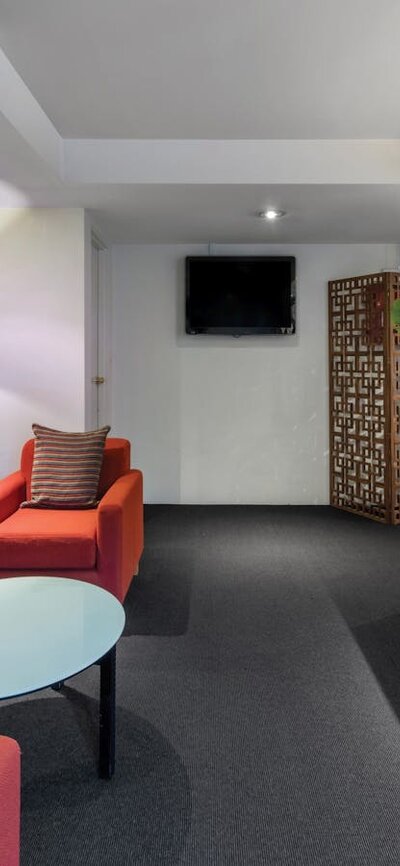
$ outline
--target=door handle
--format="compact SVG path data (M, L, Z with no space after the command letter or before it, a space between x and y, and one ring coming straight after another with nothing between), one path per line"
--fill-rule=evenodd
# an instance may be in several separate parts
M101 385L105 383L105 378L102 376L94 376L96 377L92 377L91 382L96 385Z

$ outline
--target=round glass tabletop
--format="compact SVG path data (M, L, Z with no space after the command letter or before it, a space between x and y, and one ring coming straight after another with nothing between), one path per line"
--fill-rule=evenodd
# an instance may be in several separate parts
M110 592L85 582L68 578L32 576L28 577L4 578L0 580L0 699L14 697L52 685L76 674L102 658L116 644L125 626L125 613L122 605Z

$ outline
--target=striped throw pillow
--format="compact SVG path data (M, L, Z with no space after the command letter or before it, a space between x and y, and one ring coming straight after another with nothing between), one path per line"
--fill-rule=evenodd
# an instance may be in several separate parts
M81 433L69 433L33 424L32 429L35 436L35 443L31 482L31 500L22 503L21 507L41 508L78 509L96 507L98 486L106 437L110 429L109 425L97 430Z

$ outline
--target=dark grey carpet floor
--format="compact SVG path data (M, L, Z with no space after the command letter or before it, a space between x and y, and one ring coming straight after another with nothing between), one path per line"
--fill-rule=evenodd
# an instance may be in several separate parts
M117 772L111 783L98 780L95 769L98 673L96 667L69 681L63 695L47 691L0 706L1 730L19 739L23 752L22 866L130 866L313 866L317 864L376 866L400 864L400 529L383 526L326 508L154 506L146 510L146 550L140 573L127 598L127 626L118 648L118 719Z

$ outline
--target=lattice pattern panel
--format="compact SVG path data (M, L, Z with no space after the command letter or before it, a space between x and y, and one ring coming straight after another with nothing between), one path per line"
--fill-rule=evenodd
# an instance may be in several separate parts
M390 481L388 475L390 458L386 436L390 402L387 401L388 371L386 360L387 305L386 294L388 274L375 274L336 281L329 283L330 331L330 363L331 381L330 398L331 420L331 504L383 522L391 521L390 504ZM400 440L399 436L398 471L399 512L400 508ZM398 383L400 388L400 355L399 351Z
M400 334L390 326L390 346L391 386L391 483L392 523L400 524ZM400 274L393 273L389 275L390 277L390 305L396 299L400 297Z

